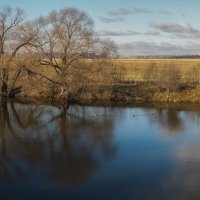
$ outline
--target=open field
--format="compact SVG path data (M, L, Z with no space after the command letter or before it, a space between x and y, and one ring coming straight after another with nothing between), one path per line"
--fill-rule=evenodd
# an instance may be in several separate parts
M140 81L141 80L151 79L153 73L157 73L165 68L170 67L170 66L177 69L178 70L180 74L180 78L183 82L187 82L189 78L191 78L194 76L198 76L199 73L200 75L200 59L117 59L113 61L122 69L123 69L124 76L124 80L131 81L136 80Z

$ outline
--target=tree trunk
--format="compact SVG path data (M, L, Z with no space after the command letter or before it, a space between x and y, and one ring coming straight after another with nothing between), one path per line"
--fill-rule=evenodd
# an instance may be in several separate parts
M59 100L61 112L63 115L66 115L67 110L69 109L70 103L70 99L66 99L68 100Z
M3 68L2 71L2 77L3 81L2 79L1 93L1 97L3 98L7 98L8 96L8 70L5 68Z
M61 110L61 114L64 115L66 115L68 109L69 109L71 101L71 93L68 93L67 98L63 98L62 100L62 98L54 99L52 102L52 104L59 108Z
M18 79L22 71L22 68L19 68L16 73L12 83L11 88L9 92L9 96L10 98L14 98L16 94L20 93L21 91L22 86L18 86L18 87L15 86Z

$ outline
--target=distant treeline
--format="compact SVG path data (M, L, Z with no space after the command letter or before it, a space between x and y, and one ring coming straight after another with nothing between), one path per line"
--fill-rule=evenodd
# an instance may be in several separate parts
M135 59L133 58L140 59L200 59L200 55L159 55L153 56L149 55L147 56L127 56L129 57L125 56L121 57L120 56L117 58L131 59Z

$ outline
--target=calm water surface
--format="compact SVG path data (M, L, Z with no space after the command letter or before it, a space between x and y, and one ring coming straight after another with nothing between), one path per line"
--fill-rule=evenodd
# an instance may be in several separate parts
M147 106L138 106L119 108L115 107L71 106L66 115L61 115L59 110L53 106L15 103L9 103L0 105L0 199L38 199L101 200L155 200L159 199L182 200L200 199L200 107L180 108L158 108Z

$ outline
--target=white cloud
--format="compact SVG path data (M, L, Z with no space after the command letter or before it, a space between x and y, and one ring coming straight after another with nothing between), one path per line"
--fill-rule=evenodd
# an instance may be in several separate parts
M99 18L102 22L107 23L112 23L124 21L124 18L120 17L111 18L109 17L101 17Z
M117 46L119 46L119 50L121 54L129 56L144 55L191 55L198 54L200 50L200 44L196 43L192 43L184 45L174 44L169 43L165 42L158 43L154 42L139 41L137 42L122 43Z
M113 16L124 16L132 14L137 14L142 13L151 14L156 12L147 8L119 8L117 9L109 10L107 13L108 15Z
M150 25L151 27L164 32L171 33L187 33L194 34L199 33L199 30L198 30L194 28L189 24L185 23L183 24L177 23L173 23L159 22L155 22Z
M105 30L101 30L103 31L99 31L98 30L97 35L102 36L130 36L137 35L141 35L141 33L139 32L133 31L133 30L119 31Z

